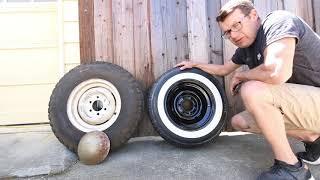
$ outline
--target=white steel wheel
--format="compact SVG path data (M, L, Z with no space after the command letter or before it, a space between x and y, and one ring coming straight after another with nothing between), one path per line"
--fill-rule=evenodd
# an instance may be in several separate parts
M81 131L88 132L96 130L102 131L110 127L116 120L119 115L121 108L121 100L120 95L116 87L109 82L105 80L99 79L90 79L79 84L71 93L68 100L67 109L68 116L72 124Z

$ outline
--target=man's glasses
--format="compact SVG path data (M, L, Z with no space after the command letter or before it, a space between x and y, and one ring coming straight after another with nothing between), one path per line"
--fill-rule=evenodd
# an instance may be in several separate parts
M231 31L233 32L237 32L241 30L242 28L242 22L247 15L246 15L242 17L241 20L233 24L230 29L224 32L222 36L224 39L230 39L231 35Z

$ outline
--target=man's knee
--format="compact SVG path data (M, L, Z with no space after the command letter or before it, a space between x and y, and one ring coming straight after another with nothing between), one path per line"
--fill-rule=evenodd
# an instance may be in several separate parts
M259 81L248 81L243 84L241 88L240 94L246 108L255 107L256 107L256 104L258 104L266 102L271 102L272 97L268 88L269 88L267 84Z
M248 123L246 121L241 115L237 114L238 115L233 116L231 120L231 124L233 128L237 130L244 131L244 130L249 128Z

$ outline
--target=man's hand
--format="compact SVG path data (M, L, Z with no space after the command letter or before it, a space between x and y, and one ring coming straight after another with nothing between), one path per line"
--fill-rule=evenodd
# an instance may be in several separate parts
M180 63L179 62L176 66L175 64L175 67L180 67L180 70L182 70L194 67L196 66L196 63L189 61L184 61Z
M239 74L241 73L237 72L236 72L232 78L231 80L230 87L231 94L234 96L235 95L239 92L241 85L243 82L244 81L240 78Z

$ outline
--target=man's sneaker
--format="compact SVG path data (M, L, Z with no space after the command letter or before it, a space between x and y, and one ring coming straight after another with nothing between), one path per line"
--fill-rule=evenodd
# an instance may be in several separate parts
M319 165L320 163L320 136L318 139L313 142L304 142L306 152L299 152L297 153L297 157L301 159L305 162L314 165Z
M269 169L271 170L262 173L257 179L258 180L314 180L313 176L311 174L310 170L305 168L305 165L302 160L299 159L299 165L290 165L284 162L277 160L275 160L274 165Z

